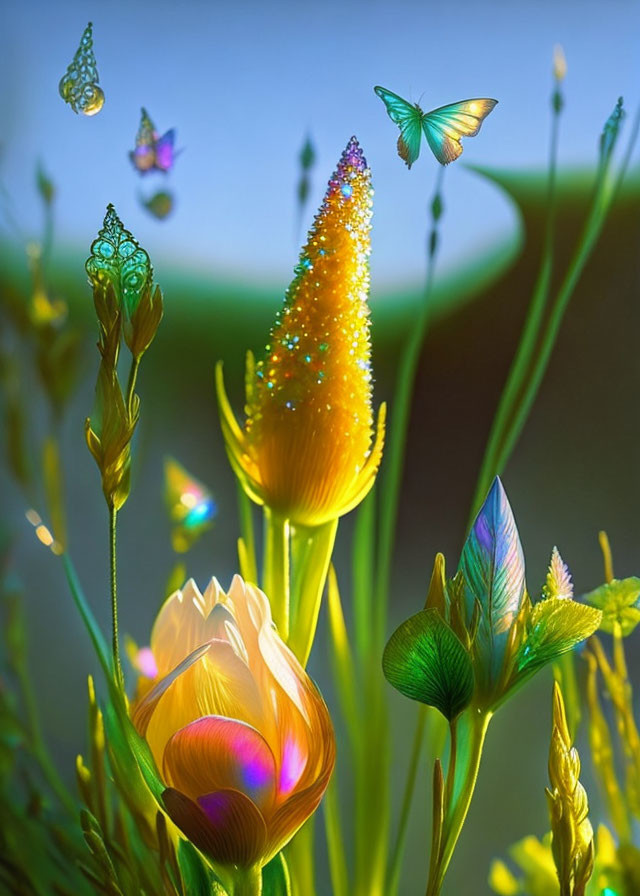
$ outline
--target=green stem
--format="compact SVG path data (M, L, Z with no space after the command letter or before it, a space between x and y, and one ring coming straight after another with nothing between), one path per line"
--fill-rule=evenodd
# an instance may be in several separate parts
M375 487L362 502L357 512L353 538L352 562L353 623L355 638L355 649L357 659L362 672L370 656L372 649L372 628L371 621L373 617L374 575L373 576L376 502L376 491Z
M117 591L117 566L116 543L117 515L117 511L113 506L109 508L110 559L110 573L111 595L112 621L112 648L114 677L119 686L123 687L123 676L120 658L119 647L118 618Z
M520 340L494 419L487 444L472 505L471 523L489 488L494 477L500 470L497 463L507 428L535 350L547 302L553 267L553 250L555 230L556 208L557 152L558 145L560 110L554 106L552 121L547 192L547 213L541 266Z
M388 875L388 896L394 896L398 891L399 881L405 847L408 824L418 768L423 742L428 710L424 704L418 707L418 713L411 754L405 785L396 839L391 854L391 863Z
M354 895L359 896L386 896L385 882L387 877L388 847L390 820L390 738L389 723L383 678L379 658L372 658L363 685L363 711L365 719L365 728L358 742L358 755L354 757L355 791L355 868Z
M250 868L238 868L234 871L232 880L230 896L261 896L263 890L262 885L262 872L259 866L255 865Z
M251 502L241 485L237 482L237 489L240 520L240 526L248 563L248 569L247 573L249 578L254 584L258 583L257 565L256 560L254 527Z
M523 429L544 377L568 303L599 237L609 212L623 180L640 128L640 113L639 109L618 177L613 185L609 178L611 155L599 165L595 192L590 211L575 253L560 287L544 328L536 318L534 322L542 330L540 334L529 335L529 322L527 321L518 352L523 351L523 364L509 373L518 379L513 388L508 381L490 437L472 507L471 521L485 495L494 476L502 472ZM551 273L551 243L546 249L538 285ZM500 414L503 402L507 403L507 389L512 398L506 413ZM554 216L548 219L547 231L552 239ZM537 300L537 290L532 301L531 315Z
M313 814L299 830L286 848L285 854L290 877L292 896L312 896L316 892L315 883L315 858L314 854L315 826L315 817Z
M337 790L337 780L335 772L326 791L323 803L323 807L331 883L333 896L350 896L349 880L347 868L345 845L345 840L340 812L340 808Z
M606 183L606 175L603 175L602 182L598 191L577 250L561 285L550 313L547 325L541 337L541 345L533 360L533 365L509 427L505 435L502 448L496 460L496 472L499 473L504 467L526 422L538 392L549 362L567 306L601 231L609 209L612 190Z
M291 608L290 629L287 643L299 660L304 668L307 664L314 640L322 597L324 590L338 526L338 520L336 519L317 527L294 526L291 532L291 561L292 569Z
M264 512L264 532L265 544L264 557L263 588L270 601L274 620L281 638L287 643L289 637L290 605L289 521L265 505Z
M405 451L413 390L420 355L426 332L430 308L430 301L437 250L437 221L442 211L432 218L432 228L429 236L426 280L423 300L416 320L412 321L412 326L405 345L400 354L400 363L393 397L391 423L388 429L388 440L385 452L385 469L381 484L375 604L377 620L376 633L378 644L382 646L385 634L391 566L397 519L399 494L402 481ZM432 209L436 201L440 202L444 167L439 165Z
M132 416L132 405L134 392L141 360L141 357L133 357L131 362L128 379L125 399L127 411L130 417Z
M54 227L53 205L49 202L45 202L44 215L44 224L42 245L41 260L43 275L46 277L50 259L53 241Z
M48 510L52 525L53 535L58 546L58 553L67 549L67 539L66 518L64 504L64 487L58 439L53 433L45 438L43 445L42 456L43 477Z
M465 821L473 795L478 774L486 732L491 718L491 713L481 712L470 707L451 729L458 747L454 750L452 745L451 757L447 774L445 815L442 838L438 855L432 858L426 896L439 896L443 881ZM463 730L454 732L458 724Z

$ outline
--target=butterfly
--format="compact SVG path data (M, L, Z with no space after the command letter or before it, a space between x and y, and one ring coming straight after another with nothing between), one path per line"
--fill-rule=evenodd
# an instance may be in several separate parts
M409 169L418 158L423 132L429 146L436 158L442 165L446 165L458 158L462 152L461 138L476 135L480 129L482 122L497 104L497 100L488 98L474 98L443 106L424 114L418 103L413 105L383 87L377 86L373 89L384 103L389 116L398 126L401 132L398 141L398 153Z
M134 167L143 174L155 169L167 173L173 165L176 154L174 150L175 134L175 129L171 129L160 137L146 111L142 107L140 124L136 138L136 148L129 155Z

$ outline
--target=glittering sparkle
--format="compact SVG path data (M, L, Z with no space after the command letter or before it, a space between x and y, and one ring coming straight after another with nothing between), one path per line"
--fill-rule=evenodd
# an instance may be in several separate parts
M265 483L275 492L287 491L286 480L294 487L303 474L291 469L292 458L305 459L293 442L312 438L315 452L324 451L334 459L337 452L342 454L337 472L338 485L354 478L370 451L373 428L368 297L369 281L370 226L372 203L370 172L358 142L352 137L342 155L294 271L294 279L286 293L284 304L270 333L269 344L256 367L246 429L253 456L259 458ZM292 441L286 446L280 443L278 453L288 461L267 470L265 450L275 450L275 438ZM340 452L334 447L346 441L350 450ZM318 468L318 476L327 477L328 471ZM292 411L298 423L291 424ZM286 418L288 430L280 426ZM310 490L318 489L309 481Z

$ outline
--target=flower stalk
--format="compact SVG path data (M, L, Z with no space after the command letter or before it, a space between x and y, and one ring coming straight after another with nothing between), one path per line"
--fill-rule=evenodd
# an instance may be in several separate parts
M432 850L426 896L439 896L445 876L469 810L477 780L486 734L493 713L470 707L464 714L450 723L450 759L447 773L443 803L441 829L437 834L436 849ZM434 794L434 808L440 799L439 794Z
M101 357L97 381L94 410L84 423L87 445L101 473L103 491L109 514L109 541L113 671L116 681L123 687L119 645L118 621L116 533L118 512L128 500L130 488L131 444L139 417L140 402L135 389L141 358L153 340L163 314L162 295L158 287L153 288L153 271L148 254L123 226L113 207L109 204L100 233L93 243L85 266L92 288L99 329L98 347ZM122 341L128 347L132 357L126 389L123 394L118 375L118 364Z
M540 271L518 347L493 421L472 504L471 517L475 514L494 476L502 473L526 422L547 369L566 309L603 228L626 168L626 160L615 183L611 180L610 172L612 156L624 114L620 98L602 133L594 194L582 232L573 256L553 302L548 309L554 251L556 166L557 162L557 130L562 104L554 102L548 188L549 196L548 212ZM629 144L636 142L635 128Z

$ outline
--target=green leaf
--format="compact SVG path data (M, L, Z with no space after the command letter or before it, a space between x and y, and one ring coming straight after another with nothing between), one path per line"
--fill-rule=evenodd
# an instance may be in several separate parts
M180 839L177 854L178 862L185 887L185 892L191 896L226 896L226 891L211 869L198 851L190 842Z
M291 896L291 888L290 877L285 858L283 853L281 852L264 867L262 871L262 883L263 887L262 896Z
M120 303L126 310L129 316L133 314L146 287L151 285L153 271L148 254L138 243L129 231L125 229L112 204L108 204L102 228L91 247L91 254L84 265L94 288L105 287L109 284L113 286Z
M620 625L623 637L630 634L640 622L640 578L630 577L622 580L613 579L612 581L601 586L583 597L585 602L602 610L602 620L599 627L605 632L612 633L616 622Z
M119 764L130 769L130 773L134 776L141 774L149 790L156 799L159 806L163 808L160 798L165 786L159 775L150 749L146 741L138 733L129 717L124 698L114 678L108 649L103 636L84 595L69 555L65 554L63 558L64 567L74 600L84 622L105 675L109 689L110 701L104 712L105 724L109 729L109 746Z
M385 649L382 662L384 673L388 681L405 696L437 708L451 722L470 702L474 688L474 678L470 657L461 642L436 609L425 609L406 620L392 635Z
M73 599L86 627L101 666L108 682L113 683L110 653L101 631L83 593L74 567L68 554L64 554L62 558L65 571Z
M520 651L517 667L519 672L533 672L562 655L589 636L597 629L601 619L601 611L566 598L550 598L539 602L532 608L528 624L528 635Z

